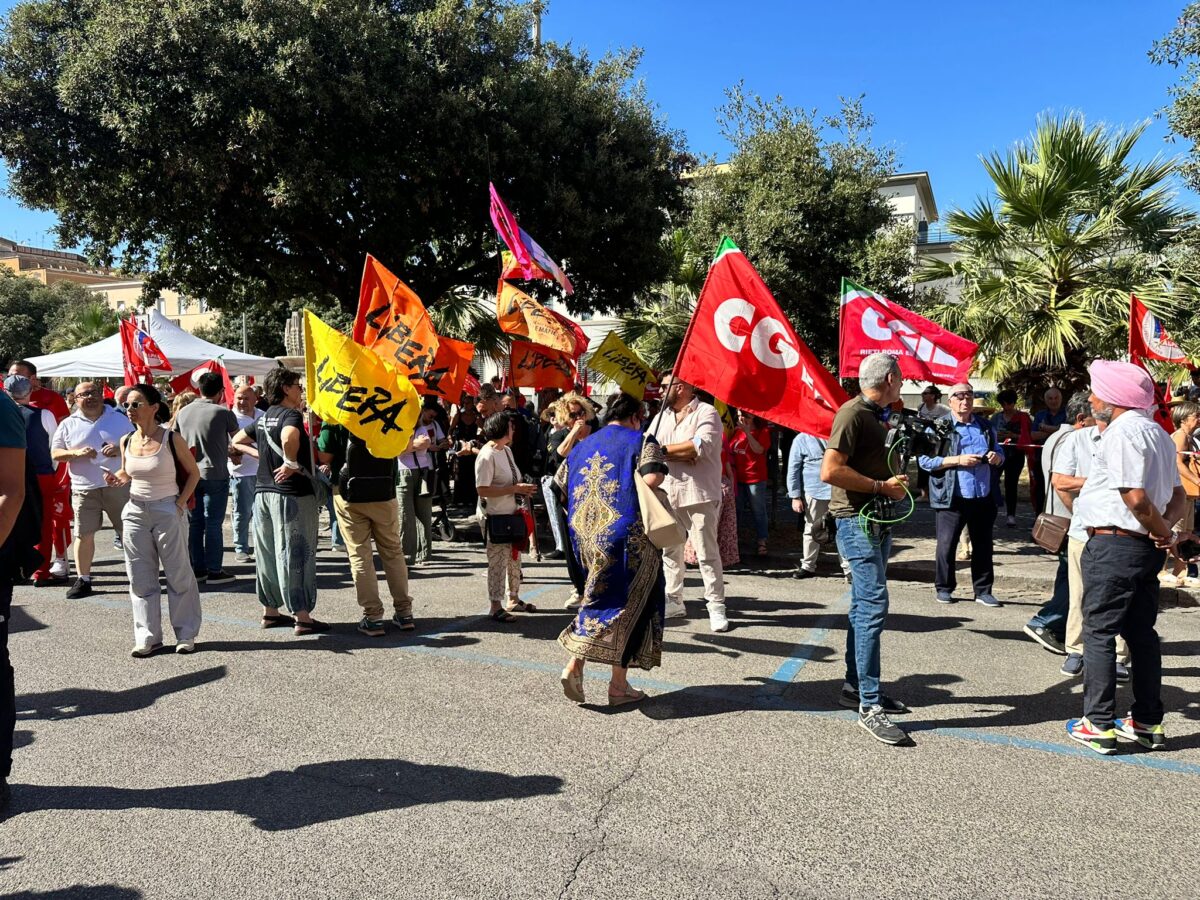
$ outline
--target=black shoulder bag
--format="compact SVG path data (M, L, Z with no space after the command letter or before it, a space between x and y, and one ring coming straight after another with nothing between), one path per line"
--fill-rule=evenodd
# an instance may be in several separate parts
M520 511L509 514L491 514L486 512L486 500L484 500L485 514L485 529L488 542L496 544L507 544L518 543L528 538L528 527L524 516ZM503 447L504 453L509 465L514 484L519 483L519 474L512 456L511 448Z

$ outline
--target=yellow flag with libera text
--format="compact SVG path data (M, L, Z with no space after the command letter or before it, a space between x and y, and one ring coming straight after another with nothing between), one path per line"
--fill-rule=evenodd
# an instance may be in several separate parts
M643 400L646 386L654 378L653 373L637 354L625 344L615 330L609 332L604 341L590 357L588 363L589 368L604 375L619 386L621 390L639 400Z
M306 309L304 316L307 395L310 408L325 421L342 425L363 441L371 454L381 459L394 458L406 450L420 413L421 400L411 382L372 350L355 343L351 338L337 331Z

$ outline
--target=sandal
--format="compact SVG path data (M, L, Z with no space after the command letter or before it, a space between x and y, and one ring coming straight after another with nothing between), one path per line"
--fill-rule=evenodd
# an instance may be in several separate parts
M582 673L574 673L565 667L561 674L560 680L563 688L564 695L570 700L576 703L585 703L585 698L583 687Z
M533 604L518 599L513 601L508 605L507 610L510 612L533 612L537 611L537 607Z
M768 552L766 542L759 542L757 548L756 555L761 557L766 556Z
M499 608L489 612L489 618L496 622L507 623L516 622L517 618L503 608Z
M624 691L618 694L614 694L610 689L608 695L608 702L610 706L618 706L637 702L646 699L647 695L646 693L630 687L626 687Z
M324 633L330 631L330 624L313 619L307 622L296 622L294 630L295 636L302 636L320 633Z
M263 615L261 621L261 628L265 629L281 627L292 627L295 623L294 618L287 615Z

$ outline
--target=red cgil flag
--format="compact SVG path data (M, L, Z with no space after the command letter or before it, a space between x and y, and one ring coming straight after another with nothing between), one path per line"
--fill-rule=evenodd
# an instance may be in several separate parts
M823 438L828 438L835 412L849 397L795 333L765 283L734 242L725 236L710 268L673 374L682 381L709 392L722 402L779 424Z
M839 374L844 378L857 377L862 358L882 351L897 359L903 378L935 383L952 384L968 380L978 345L891 301L881 295L865 289L843 277L840 310L840 347Z
M234 389L227 370L222 361L218 359L213 359L200 364L170 381L172 391L176 394L182 393L186 391L199 392L198 381L199 377L206 372L216 372L222 376L224 391L224 402L226 406L232 407L234 400Z
M148 380L154 371L172 372L172 367L165 354L149 334L137 326L132 318L127 318L120 321L120 338L122 351L125 385L132 385Z

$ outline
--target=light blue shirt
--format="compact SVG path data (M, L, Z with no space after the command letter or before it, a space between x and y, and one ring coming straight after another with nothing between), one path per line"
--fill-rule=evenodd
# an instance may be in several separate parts
M959 443L957 455L978 455L984 458L991 449L997 453L1003 462L1003 451L999 445L989 448L989 432L994 436L993 426L985 420L975 417L967 423L954 421ZM985 459L978 466L955 469L957 495L965 499L977 499L991 496L993 480L992 468ZM919 466L926 471L937 471L944 466L945 457L940 457L919 456Z
M788 496L793 499L804 498L818 500L827 500L831 498L831 486L820 479L820 473L823 456L827 445L825 441L806 433L798 433L791 446L787 470L787 482Z

